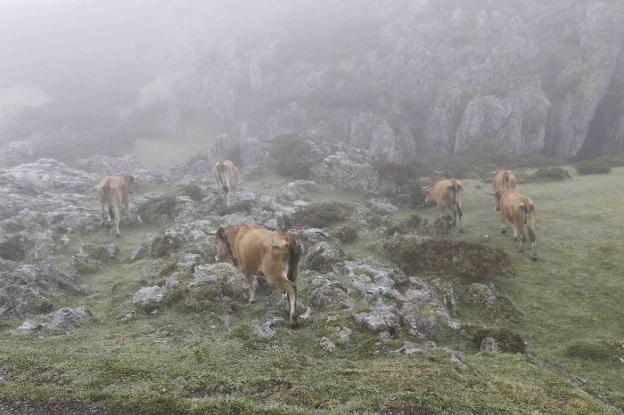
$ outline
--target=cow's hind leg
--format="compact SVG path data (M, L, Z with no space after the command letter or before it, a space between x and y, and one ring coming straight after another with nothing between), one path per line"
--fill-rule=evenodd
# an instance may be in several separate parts
M120 236L120 228L119 230L121 211L120 213L120 208L116 206L113 206L113 214L115 225L115 229L116 237L119 238Z
M255 302L255 288L256 288L254 275L251 273L244 273L245 278L249 293L248 303L250 303L250 304Z
M286 291L289 304L289 321L291 325L295 320L295 315L297 299L297 295L296 284L292 282L285 276L276 279L272 279L273 284L282 290Z
M505 218L501 216L501 223L500 227L501 231L502 234L506 234L506 229L505 224L506 226L505 219Z
M538 255L537 254L536 245L536 234L535 236L534 230L532 226L528 226L528 235L532 245L532 251L534 256Z
M104 225L105 217L107 212L106 205L103 201L101 204L101 225Z
M519 228L514 227L514 231L517 232L515 237L520 243L520 247L519 252L523 253L524 251L525 244L526 240L526 234L525 236L524 226L520 227L517 227Z

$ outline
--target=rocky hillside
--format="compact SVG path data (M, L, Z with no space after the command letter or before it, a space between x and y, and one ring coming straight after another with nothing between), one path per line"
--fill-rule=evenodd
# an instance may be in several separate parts
M408 159L431 153L454 153L477 143L491 143L520 153L541 152L562 158L585 157L622 148L624 144L623 94L624 90L624 10L617 0L551 0L399 1L365 2L352 0L339 2L301 0L293 2L267 2L254 6L240 2L203 2L150 11L163 26L164 36L156 38L143 57L150 64L131 77L86 88L79 79L67 84L82 94L79 102L63 100L43 88L52 99L26 114L14 113L5 130L12 140L54 134L67 138L76 132L132 139L138 135L176 135L192 122L229 135L229 140L265 139L283 132L297 132L319 141L338 141L370 151L370 155L395 159ZM61 109L50 111L53 106L74 106L81 119ZM101 97L106 86L106 101L94 106L85 101ZM112 74L121 78L118 67L111 67ZM45 77L30 77L41 86ZM130 8L128 13L139 13L140 8Z
M459 235L444 220L430 221L399 205L400 198L390 200L371 195L389 184L364 179L372 167L357 158L357 152L329 154L311 169L315 181L283 179L267 168L246 168L233 205L229 208L207 172L214 156L202 153L187 165L164 169L145 169L132 157L91 156L71 165L47 158L21 164L20 158L29 156L28 146L16 143L2 149L1 156L17 165L0 169L0 331L0 407L13 413L80 412L83 407L94 413L343 413L352 411L366 413L496 413L538 411L553 413L616 413L622 402L620 369L622 352L617 319L590 318L570 324L599 300L605 313L619 308L620 283L610 270L619 267L618 245L600 245L594 232L611 241L621 225L608 209L621 204L611 199L600 208L614 223L599 229L593 204L572 210L579 226L589 222L588 244L603 255L596 259L605 275L592 268L591 289L560 296L570 284L583 288L583 262L556 252L558 248L570 254L570 244L548 240L550 234L573 240L557 199L570 192L545 185L537 192L542 218L538 235L545 259L535 262L514 254L512 238L483 233L498 226L492 203L477 180L466 181L468 233ZM244 280L233 265L215 261L215 246L206 233L222 225L254 223L294 233L305 249L298 280L298 325L286 324L286 299L261 277L255 305L247 304ZM133 217L140 216L143 223L123 220L120 240L98 222L99 207L93 186L104 173L123 170L134 172L137 179L131 206ZM608 187L578 181L572 184L584 192ZM554 355L566 370L548 360L556 348L565 346L563 356ZM555 216L563 221L557 232L545 232ZM587 339L569 334L586 330ZM580 370L589 380L567 371ZM331 180L322 173L334 168ZM600 197L592 192L589 204Z

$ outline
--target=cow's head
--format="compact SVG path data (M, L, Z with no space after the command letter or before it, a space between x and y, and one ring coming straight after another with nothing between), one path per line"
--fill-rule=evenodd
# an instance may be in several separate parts
M234 260L232 249L228 240L226 231L224 227L219 227L215 234L215 242L216 254L215 259L218 261L226 261L230 259Z
M433 186L429 185L423 185L425 186L421 186L421 190L425 195L425 203L427 204L433 201L434 201L433 194Z

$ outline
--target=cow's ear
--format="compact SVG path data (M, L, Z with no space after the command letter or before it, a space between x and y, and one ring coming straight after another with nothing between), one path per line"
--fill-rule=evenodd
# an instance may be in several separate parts
M526 205L523 203L519 205L519 209L525 212L526 214L527 209Z
M216 235L217 238L225 240L226 238L225 230L223 227L219 227L217 230Z

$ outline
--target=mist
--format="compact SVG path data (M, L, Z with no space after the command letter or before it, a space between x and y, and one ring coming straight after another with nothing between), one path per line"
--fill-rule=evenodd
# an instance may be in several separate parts
M624 316L622 312L624 256L621 183L624 179L624 5L613 0L0 0L0 413L25 414L373 413L378 414L620 413L624 408Z

